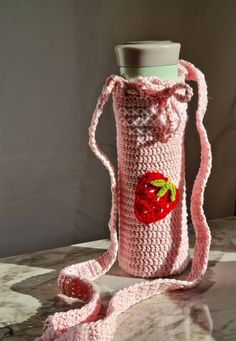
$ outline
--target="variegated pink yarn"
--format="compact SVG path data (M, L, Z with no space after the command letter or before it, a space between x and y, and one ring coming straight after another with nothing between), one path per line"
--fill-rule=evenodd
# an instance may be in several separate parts
M35 340L94 340L105 341L112 340L115 332L117 316L134 304L154 295L167 291L179 289L188 289L198 284L206 272L211 236L203 210L204 191L211 167L211 151L206 132L202 122L207 107L207 89L204 75L190 63L182 60L179 64L179 77L171 81L162 81L156 77L138 77L132 80L127 80L119 76L113 75L109 77L98 100L89 131L89 144L92 150L108 170L111 178L112 204L109 226L111 242L107 251L96 259L66 267L61 272L58 278L59 290L65 295L81 299L87 302L82 308L54 314L46 319L44 335ZM184 152L184 133L187 117L187 103L192 95L192 89L185 82L189 80L198 81L198 108L196 114L196 124L200 139L201 149L200 167L194 183L191 199L191 216L196 238L191 270L186 280L159 278L179 273L185 268L189 261L185 185ZM147 172L158 172L169 178L179 188L179 200L175 208L162 219L148 224L141 223L134 214L135 190L139 179ZM91 282L108 272L118 255L119 266L129 274L139 277L156 279L132 285L117 292L110 301L105 318L98 320L98 315L101 304L99 294ZM112 164L96 144L95 133L99 118L111 92L113 96L113 106L116 118L118 161L118 185ZM119 213L119 243L117 238L116 222Z

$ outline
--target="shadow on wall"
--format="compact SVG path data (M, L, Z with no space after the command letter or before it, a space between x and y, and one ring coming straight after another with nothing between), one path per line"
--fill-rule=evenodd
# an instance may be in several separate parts
M1 2L0 9L2 52L0 58L0 106L1 114L0 151L1 163L0 172L1 190L0 203L1 255L13 254L102 238L108 236L108 223L111 201L110 186L108 173L88 148L88 129L93 111L106 77L112 73L117 73L114 45L131 40L171 40L180 42L182 46L181 57L192 62L205 73L209 88L209 107L205 121L212 145L214 161L212 174L206 191L205 206L207 218L235 215L235 161L231 154L235 142L235 83L232 76L235 67L236 49L231 43L236 34L236 24L234 18L236 3L232 0L227 1L223 7L221 1L192 2L140 1L68 1L54 0L49 2ZM189 194L198 168L199 158L199 144L194 125L196 103L192 103L189 112L189 123L186 136L187 158L187 182ZM115 129L114 119L110 103L106 108L97 135L99 144L116 164Z

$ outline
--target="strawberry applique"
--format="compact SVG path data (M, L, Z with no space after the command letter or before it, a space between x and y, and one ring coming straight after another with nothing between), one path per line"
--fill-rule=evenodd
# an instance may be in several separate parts
M140 222L147 224L153 223L164 218L171 211L172 211L178 202L179 198L179 191L173 183L166 177L162 174L158 172L148 172L142 176L139 181L136 188L135 195L134 211L135 215Z

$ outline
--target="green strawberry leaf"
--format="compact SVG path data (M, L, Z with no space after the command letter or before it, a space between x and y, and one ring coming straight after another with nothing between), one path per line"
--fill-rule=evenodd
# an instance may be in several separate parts
M158 192L157 195L157 196L161 197L164 196L169 189L167 185L167 183L165 183Z
M166 181L162 179L158 179L160 180L154 180L150 182L153 186L157 187L161 187L165 185L166 183Z
M172 202L175 200L176 196L176 188L172 183L171 189L170 187L171 195L170 193L170 198Z
M157 187L161 188L160 189L157 194L158 197L161 197L165 195L168 190L170 190L170 199L172 202L175 201L176 197L176 188L175 186L170 180L166 181L162 179L157 179L159 180L154 180L150 182L153 186Z

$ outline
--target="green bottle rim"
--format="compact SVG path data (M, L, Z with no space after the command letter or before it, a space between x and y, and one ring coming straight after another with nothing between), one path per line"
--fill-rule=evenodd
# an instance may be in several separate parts
M153 77L151 76L157 77L163 80L169 80L174 79L178 77L178 64L174 64L172 65L168 65L144 67L126 67L120 66L120 75L125 78L130 79L140 76L145 77Z

